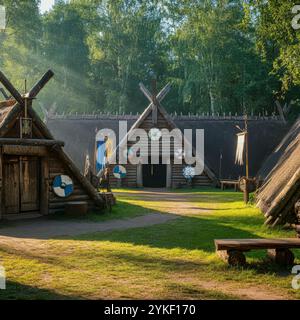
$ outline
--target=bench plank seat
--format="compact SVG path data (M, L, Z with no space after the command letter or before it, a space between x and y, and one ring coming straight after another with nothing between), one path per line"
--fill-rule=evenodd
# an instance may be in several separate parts
M284 239L225 239L219 239L215 240L216 251L225 250L232 250L245 251L259 249L283 249L300 248L300 239L288 238Z

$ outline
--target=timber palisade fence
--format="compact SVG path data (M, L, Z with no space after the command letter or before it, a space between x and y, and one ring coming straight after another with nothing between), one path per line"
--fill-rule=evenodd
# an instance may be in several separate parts
M91 114L89 113L60 113L62 114L49 112L45 118L48 119L65 119L76 120L85 119L118 120L136 120L140 117L140 113L132 113L132 112L128 114L115 112L95 112ZM207 112L205 113L195 113L197 114L190 113L186 114L173 112L168 115L173 119L180 120L217 120L221 121L230 120L243 121L246 117L243 115L239 115L236 113L220 113L212 114ZM279 114L272 113L271 115L267 112L263 112L256 115L252 114L247 116L247 121L283 121Z

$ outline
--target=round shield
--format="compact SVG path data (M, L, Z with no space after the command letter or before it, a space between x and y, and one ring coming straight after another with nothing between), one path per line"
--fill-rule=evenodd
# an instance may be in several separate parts
M56 195L63 198L66 197L70 196L73 192L74 188L72 179L68 176L66 175L59 175L54 178L53 185L53 190Z
M114 167L113 174L117 179L121 179L126 177L126 171L125 167L121 166L122 165L118 165Z
M194 168L190 166L186 166L183 170L183 176L187 179L192 179L195 175L195 170Z
M150 128L149 134L148 132L149 138L153 141L157 141L161 138L162 134L160 130L157 128L152 128L151 130Z

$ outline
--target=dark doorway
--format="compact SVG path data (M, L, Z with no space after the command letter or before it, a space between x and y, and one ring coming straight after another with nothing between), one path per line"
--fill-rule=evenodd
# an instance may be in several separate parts
M39 207L39 159L35 157L6 156L4 159L4 200L5 212L9 214L14 214L23 212L38 211Z
M166 187L166 182L167 166L164 164L145 164L147 165L143 165L143 185L144 187L153 188L162 188Z

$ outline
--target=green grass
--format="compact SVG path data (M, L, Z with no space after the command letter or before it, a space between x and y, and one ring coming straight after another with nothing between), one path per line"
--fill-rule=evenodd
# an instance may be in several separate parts
M118 231L83 235L78 237L47 240L25 240L24 246L0 245L0 254L8 276L8 289L0 292L0 298L79 299L137 298L176 299L233 299L244 298L241 288L246 292L263 292L280 295L286 298L300 299L300 291L292 290L290 270L286 270L264 261L265 251L255 251L247 253L248 266L244 268L232 268L223 263L215 254L213 240L219 238L294 237L294 232L279 229L269 229L263 226L263 215L253 206L245 206L240 193L207 189L199 190L180 190L180 194L184 196L190 207L194 208L193 213L181 214L178 219L168 223L149 227ZM133 190L129 195L119 195L119 207L111 216L133 216L152 211L172 214L179 204L165 201L161 198L152 201ZM298 264L300 260L299 252L295 251Z
M140 207L138 211L136 207L131 205L129 199L123 196L122 199L118 199L117 204L113 207L110 213L108 209L104 213L102 212L98 213L90 212L85 216L77 217L79 216L68 216L62 211L49 216L49 219L54 220L71 220L69 219L80 221L87 221L102 222L112 220L133 218L139 216L152 212L149 208Z

